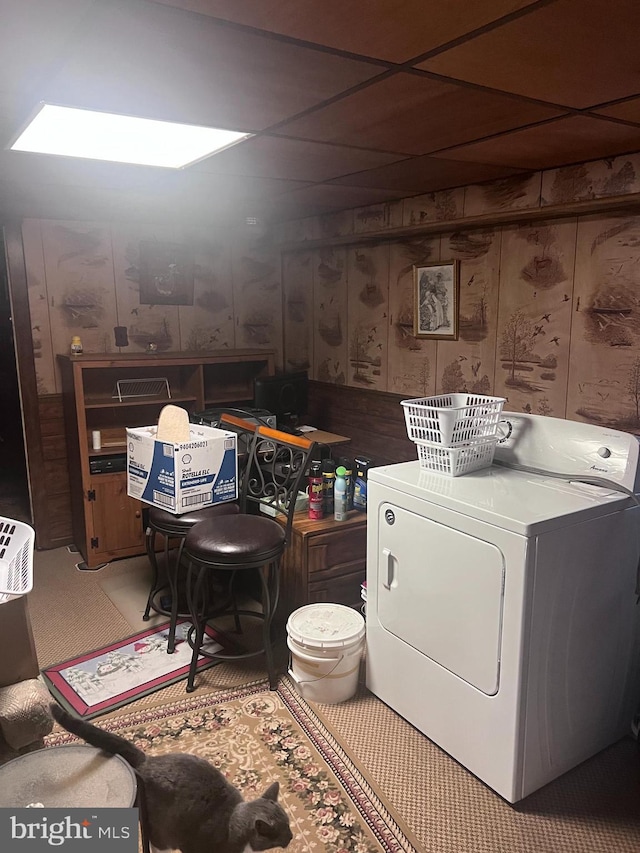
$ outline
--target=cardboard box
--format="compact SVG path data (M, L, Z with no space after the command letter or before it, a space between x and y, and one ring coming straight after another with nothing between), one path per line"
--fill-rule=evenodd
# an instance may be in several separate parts
M237 448L235 433L202 425L190 424L190 441L181 443L160 442L156 440L157 426L127 428L127 494L132 497L175 514L179 514L236 499L238 495Z

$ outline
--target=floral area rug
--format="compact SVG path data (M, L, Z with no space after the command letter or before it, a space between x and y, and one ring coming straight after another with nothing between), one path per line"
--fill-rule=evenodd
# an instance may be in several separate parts
M188 752L209 760L249 799L257 797L276 779L280 782L280 801L290 818L293 840L287 849L291 853L362 853L378 851L414 853L416 849L412 841L378 796L373 787L310 707L295 691L287 677L280 681L277 691L270 691L265 680L224 692L189 698L168 705L146 709L103 721L100 726L128 738L149 754ZM56 746L77 741L71 734L56 731L46 738L46 746Z

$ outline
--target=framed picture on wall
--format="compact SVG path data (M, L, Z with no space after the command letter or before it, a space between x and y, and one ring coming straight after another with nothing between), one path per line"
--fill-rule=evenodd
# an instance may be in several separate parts
M414 336L423 339L458 340L459 288L459 260L420 265L413 267L414 295Z
M140 241L140 303L144 305L193 305L194 297L194 271L192 254L188 248L180 244L156 241Z

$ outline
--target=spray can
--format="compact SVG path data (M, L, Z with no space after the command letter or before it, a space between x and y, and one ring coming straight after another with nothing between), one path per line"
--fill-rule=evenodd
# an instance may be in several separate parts
M339 461L339 465L345 468L345 478L347 490L347 507L349 511L353 508L353 465L352 460L347 457L341 457Z
M335 462L331 459L325 459L322 464L324 503L324 512L325 516L332 516L334 511L334 495L335 473Z
M354 509L365 512L367 508L367 482L368 470L371 465L371 460L366 457L356 457L355 462L355 475L353 505Z
M312 461L310 466L308 480L308 495L309 499L308 518L317 520L323 518L323 478L321 464L319 461Z
M343 521L347 519L348 512L347 499L347 486L345 477L346 469L342 466L338 466L336 470L336 475L334 487L334 519L337 521Z

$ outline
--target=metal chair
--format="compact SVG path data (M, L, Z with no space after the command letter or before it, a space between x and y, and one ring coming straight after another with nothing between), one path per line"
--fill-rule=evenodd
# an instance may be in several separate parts
M280 559L289 540L298 492L306 474L308 464L315 445L312 441L265 427L258 427L255 432L241 484L240 513L227 518L209 519L193 527L186 536L184 554L188 565L187 590L192 626L188 639L193 650L187 684L187 692L193 691L198 660L202 656L211 657L213 663L220 660L237 660L265 653L271 689L275 689L277 681L274 663L271 636L271 623L278 604ZM240 617L258 618L262 620L262 648L232 655L206 651L202 648L207 622L224 614L232 614L236 621L236 628L240 628ZM238 609L235 594L236 580L249 571L252 577L259 576L262 611ZM209 575L213 572L218 580L227 577L225 604L217 606L210 593Z
M153 577L143 618L144 622L149 620L151 610L169 616L170 620L167 653L172 654L175 649L175 634L178 617L190 615L188 611L179 612L180 589L179 576L185 539L187 534L194 525L203 521L238 514L240 505L236 502L226 502L214 506L177 515L155 507L149 509L148 522L146 530L146 551L153 570ZM239 482L243 482L241 473L249 457L249 452L257 427L248 421L225 413L220 419L220 427L236 432L238 457ZM160 577L155 545L157 533L164 537L164 562L166 573L166 580ZM171 602L170 610L157 601L159 594L169 586ZM174 556L170 555L170 540L179 541Z

